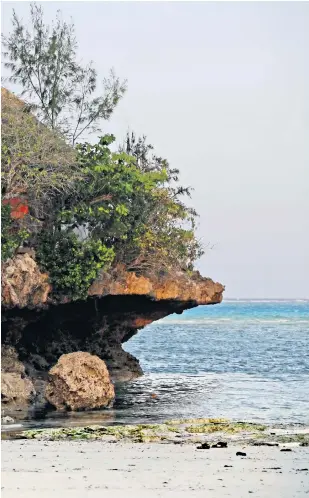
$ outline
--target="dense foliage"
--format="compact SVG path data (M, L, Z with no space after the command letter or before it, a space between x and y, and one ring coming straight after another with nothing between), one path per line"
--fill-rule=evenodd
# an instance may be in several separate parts
M143 234L138 243L138 254L130 263L131 268L135 270L157 268L163 268L170 270L175 267L185 270L193 268L194 261L198 259L203 253L202 247L195 235L195 231L197 214L195 210L187 206L181 201L181 197L190 196L191 188L179 186L179 169L171 168L167 160L152 154L153 146L146 143L146 136L136 139L134 133L128 133L124 145L120 148L133 156L135 164L144 172L165 172L165 179L160 189L155 190L151 200L147 205L147 220Z
M196 213L183 202L183 196L190 196L190 189L179 185L179 171L171 167L166 160L155 155L152 146L146 142L146 137L136 138L134 133L128 134L123 144L115 152L115 137L111 135L102 136L95 145L87 142L72 147L48 118L46 103L42 100L38 116L42 115L42 122L33 116L30 108L8 92L2 91L2 112L2 248L4 260L12 256L21 243L28 244L35 248L37 261L49 274L55 295L67 294L75 299L85 297L89 287L98 274L112 265L122 264L130 271L147 274L179 270L191 272L195 260L202 254L202 248L195 235ZM14 31L7 43L15 37L26 47L27 58L23 60L18 51L12 55L11 69L14 79L20 66L19 80L27 90L32 81L26 70L30 63L44 73L42 65L51 63L47 56L47 60L39 58L36 62L29 55L32 49L36 55L38 39L26 35L15 15ZM58 46L61 32L59 24L50 36L48 29L37 24L35 29L44 31L40 34L43 46L41 54L51 50L54 35L58 52L65 49ZM9 203L17 197L21 197L25 210L14 217ZM55 104L53 100L47 110L55 113L55 119L60 121L61 109L53 108ZM72 74L60 74L63 86L67 76L69 88L72 83ZM69 51L68 27L65 25L63 34ZM33 22L38 22L40 11L33 10ZM59 86L58 105L61 103L61 88ZM51 82L44 82L47 93Z
M54 233L43 231L39 238L39 242L37 252L37 258L43 269L49 272L51 281L55 292L59 294L65 293L71 295L73 299L83 298L87 296L87 292L91 284L98 274L99 270L108 266L112 261L114 257L114 253L113 249L109 249L102 241L90 239L82 243L74 233L66 232L58 232Z

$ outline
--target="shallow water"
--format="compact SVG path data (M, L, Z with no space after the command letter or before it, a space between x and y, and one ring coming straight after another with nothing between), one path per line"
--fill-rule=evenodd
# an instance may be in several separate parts
M179 315L174 315L150 325L125 344L125 348L139 359L145 375L141 378L117 387L117 399L113 410L63 415L49 413L34 420L23 423L27 426L77 425L92 423L131 423L161 421L172 418L195 417L225 417L235 420L262 421L268 423L309 423L309 301L262 301L228 301L216 306L199 307Z
M147 327L125 345L125 349L139 358L146 376L124 387L118 395L118 404L122 405L124 416L132 418L137 417L156 419L180 417L219 416L235 419L309 423L309 301L265 301L251 302L246 301L224 302L219 306L198 307L179 316L171 316ZM149 399L149 393L157 394L157 399Z

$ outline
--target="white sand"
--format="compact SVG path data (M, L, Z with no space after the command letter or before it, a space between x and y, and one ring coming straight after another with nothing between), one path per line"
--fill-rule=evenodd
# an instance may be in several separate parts
M97 498L196 498L246 497L250 494L257 498L282 498L309 497L309 472L297 470L309 467L309 447L294 447L292 452L280 452L280 448L258 447L241 448L232 446L226 449L197 450L195 445L110 443L86 442L2 441L2 498ZM246 458L235 457L238 450L244 451L248 454ZM270 469L279 466L280 470Z

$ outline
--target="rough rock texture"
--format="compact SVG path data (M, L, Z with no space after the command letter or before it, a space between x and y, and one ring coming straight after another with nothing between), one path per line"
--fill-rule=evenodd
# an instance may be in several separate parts
M48 282L48 275L40 272L40 271L36 263L27 253L23 255L18 255L13 259L8 260L2 267L2 303L8 308L15 307L13 306L24 307L29 306L31 307L40 305L46 302L51 288Z
M122 349L122 344L127 341L144 326L173 313L181 314L185 310L196 306L220 303L224 289L222 285L207 278L203 278L196 272L191 278L182 272L171 275L165 274L149 278L125 271L124 267L119 267L108 274L102 274L90 287L87 299L73 302L67 297L55 298L47 280L47 275L40 273L35 261L27 254L18 256L3 266L2 321L2 343L15 349L16 354L25 367L26 374L32 379L37 395L36 401L44 402L44 393L49 369L56 364L61 355L78 351L88 352L104 360L114 381L126 381L143 374L137 359Z
M55 366L49 371L47 387L45 393L46 399L59 410L63 410L68 409L73 411L84 409L94 409L108 406L115 397L114 388L112 383L105 363L98 357L89 353L81 352L75 352L68 354L62 355Z
M9 406L13 409L19 406L27 405L34 397L36 393L32 382L25 374L25 367L18 359L17 353L14 348L3 346L1 352L1 398L2 406Z
M186 302L195 302L195 305L204 304L213 304L221 302L224 288L221 284L215 283L210 279L206 278L202 278L198 272L191 278L183 272L175 272L171 275L167 274L153 276L151 279L144 276L138 276L132 272L126 272L123 267L119 266L110 274L104 273L93 283L88 292L89 296L120 295L137 295L148 296L156 301L167 300L172 300Z
M34 396L35 392L33 384L28 378L22 378L20 374L12 373L1 373L1 400L3 404L18 405L18 406L28 404Z

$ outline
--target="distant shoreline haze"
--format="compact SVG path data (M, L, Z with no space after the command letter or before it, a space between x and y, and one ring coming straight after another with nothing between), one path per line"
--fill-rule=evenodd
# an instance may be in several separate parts
M226 298L222 297L224 301L308 301L309 303L309 298L302 297L290 298L265 298L261 297L259 298L255 298L245 297L247 298L241 297L230 297Z

